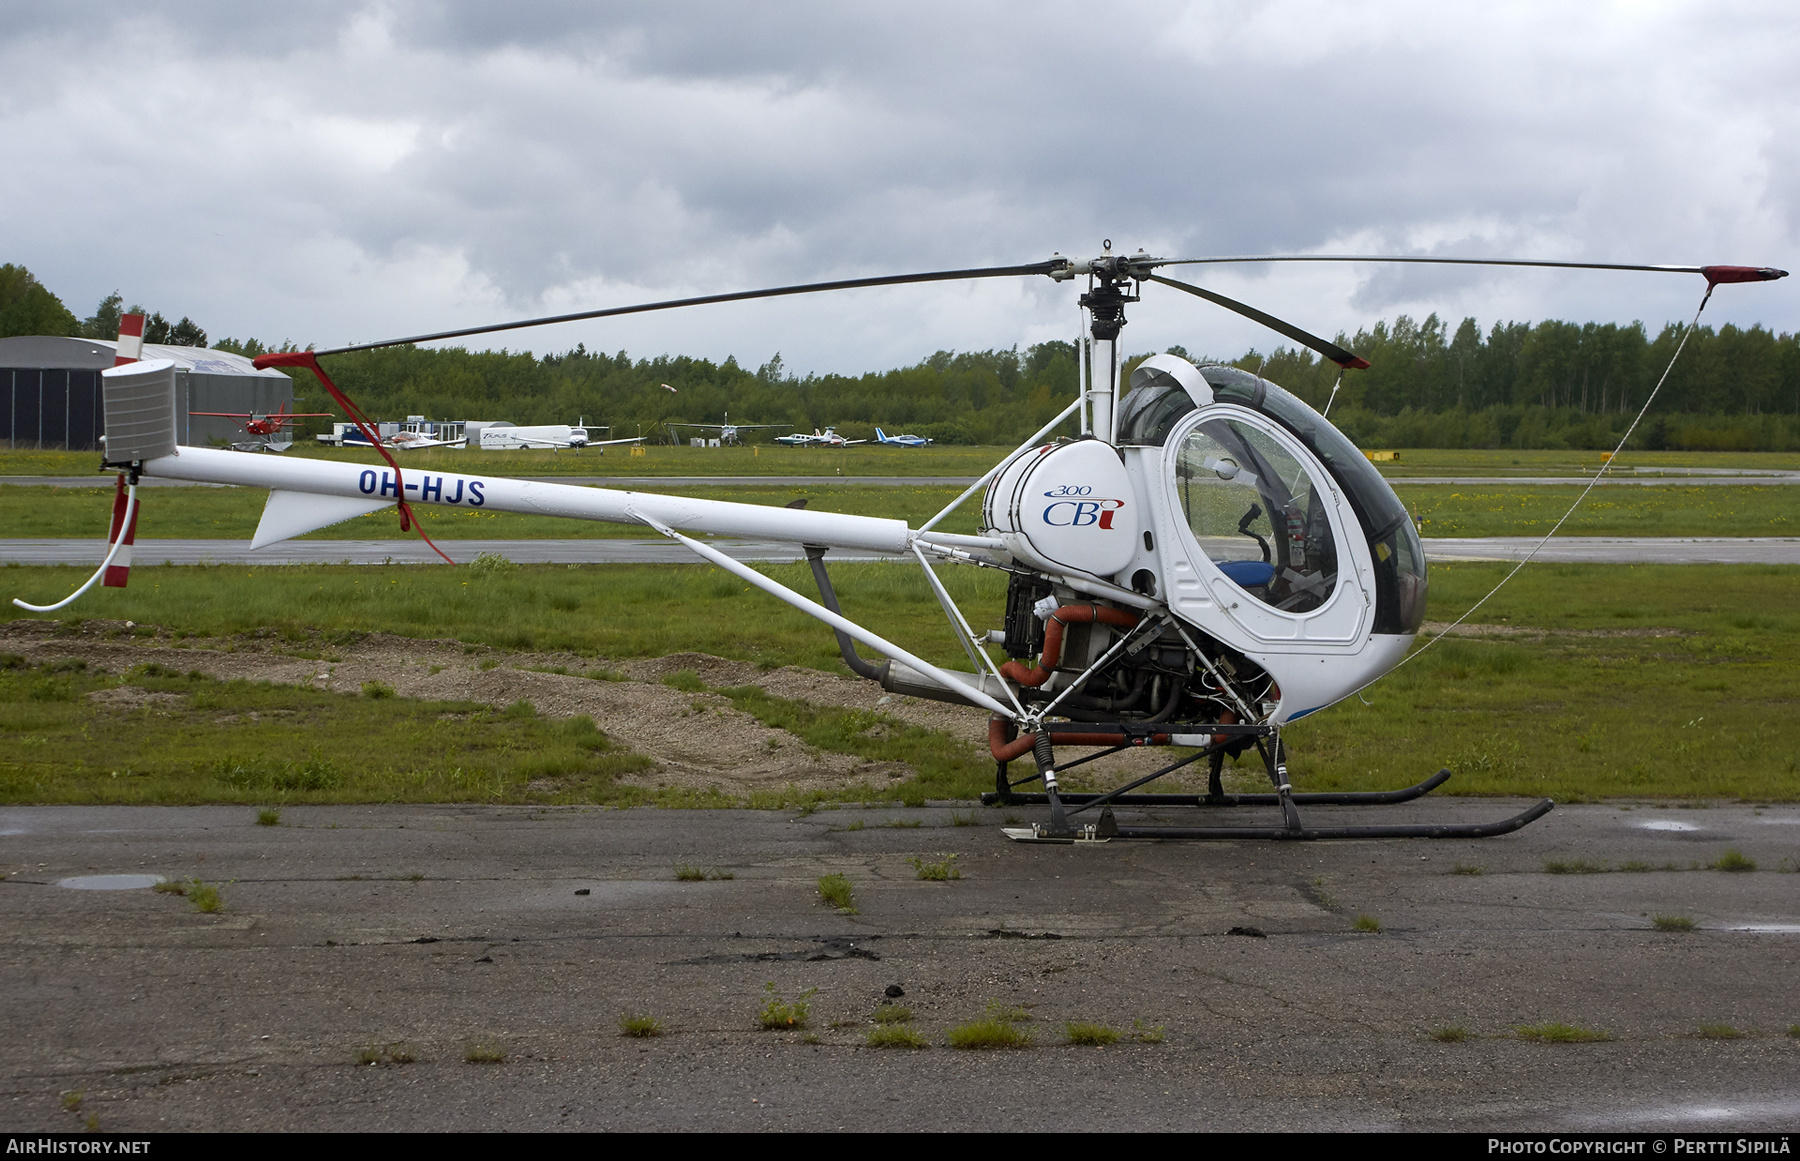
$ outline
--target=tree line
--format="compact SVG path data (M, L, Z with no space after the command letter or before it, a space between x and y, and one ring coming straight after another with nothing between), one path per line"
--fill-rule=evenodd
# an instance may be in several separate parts
M642 358L576 349L538 356L529 351L399 348L330 357L325 368L369 413L384 418L506 419L519 424L576 421L610 425L616 435L666 434L665 422L786 424L804 430L832 425L851 438L868 438L877 424L956 444L1014 443L1046 423L1074 397L1080 378L1075 345L1054 340L1025 348L936 353L910 366L855 375L790 374L778 353L757 368L681 355ZM1684 328L1671 322L1652 336L1642 323L1498 322L1485 331L1470 317L1454 328L1434 314L1419 322L1405 316L1336 339L1373 365L1338 377L1337 365L1286 345L1218 361L1259 373L1306 399L1363 446L1428 447L1610 448L1615 443L1670 363ZM1698 328L1676 362L1634 444L1653 448L1800 450L1800 335L1729 325ZM0 333L116 335L122 299L110 294L87 320L79 320L20 266L0 266ZM175 324L148 319L148 340L206 345L206 332L185 317ZM251 356L281 347L227 338L215 347ZM300 372L295 393L324 401L307 374Z
M0 265L0 337L38 335L113 340L118 337L121 318L125 313L145 314L144 341L168 345L209 347L207 333L185 315L176 323L135 303L126 309L122 296L116 291L103 299L92 316L80 320L23 265Z

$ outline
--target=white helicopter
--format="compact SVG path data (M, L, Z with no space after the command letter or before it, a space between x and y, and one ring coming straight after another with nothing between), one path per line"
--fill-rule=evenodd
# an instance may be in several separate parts
M320 368L318 357L556 322L860 287L995 277L1086 278L1081 384L1076 400L944 509L915 528L898 520L453 473L381 468L175 445L173 364L160 360L105 371L106 464L130 479L102 576L134 521L140 477L269 488L253 549L392 505L409 524L415 504L488 509L645 525L832 628L848 668L891 691L987 709L997 785L987 800L1048 807L1047 820L1004 831L1016 841L1087 842L1135 838L1487 837L1519 829L1552 809L1550 799L1496 823L1316 827L1301 822L1299 806L1406 802L1442 784L1449 770L1402 791L1296 794L1290 784L1281 728L1348 696L1398 665L1414 641L1426 609L1427 568L1420 542L1400 500L1357 448L1319 413L1274 383L1238 369L1155 355L1121 384L1118 339L1128 305L1151 283L1190 293L1260 322L1348 368L1369 366L1354 353L1237 301L1157 272L1174 265L1256 261L1386 261L1702 273L1709 285L1783 278L1779 269L1428 258L1313 257L1173 259L1112 253L1110 240L1097 258L826 282L634 305L327 350L262 355L256 365L308 367L359 425L366 419ZM972 664L970 671L943 669L842 615L823 561L832 547L914 557ZM820 592L815 602L688 534L725 533L804 545ZM1062 793L1058 770L1143 744L1194 748L1159 770L1101 794ZM978 633L936 575L943 565L999 568L1010 575L1002 632ZM1119 825L1112 806L1278 807L1274 825L1207 827ZM1268 795L1223 794L1221 761L1255 748L1272 782ZM1212 766L1207 795L1140 794L1133 791L1204 757ZM937 525L982 487L982 529L974 536L937 531ZM1013 781L1008 765L1029 753L1036 769ZM1043 442L1073 416L1080 435ZM858 643L882 656L877 663L858 656ZM1058 762L1073 747L1097 752Z

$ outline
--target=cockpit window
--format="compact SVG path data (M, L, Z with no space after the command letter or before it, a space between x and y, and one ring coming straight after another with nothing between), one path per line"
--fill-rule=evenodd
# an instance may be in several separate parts
M1300 613L1317 608L1330 598L1337 581L1337 554L1327 509L1330 499L1320 494L1306 468L1267 434L1247 424L1225 417L1202 422L1184 437L1176 459L1177 489L1189 524L1202 549L1232 581L1261 600L1285 611Z
M1122 403L1118 427L1120 445L1162 446L1179 418L1194 409L1193 398L1179 385L1165 383L1140 386L1129 392Z
M1366 457L1335 427L1297 397L1263 378L1235 368L1215 365L1199 368L1219 401L1241 404L1268 416L1295 435L1319 459L1346 494L1369 541L1375 560L1377 602L1373 632L1383 634L1415 634L1424 618L1427 592L1426 562L1420 542L1402 503Z

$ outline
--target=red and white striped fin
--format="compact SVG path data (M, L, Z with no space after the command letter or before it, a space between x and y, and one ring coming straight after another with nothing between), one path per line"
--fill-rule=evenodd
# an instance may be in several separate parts
M124 474L119 474L116 480L115 504L107 543L109 547L117 542L122 542L113 556L112 563L106 568L103 583L107 587L127 587L138 513L134 508L131 513L129 524L124 523L128 502ZM137 318L141 321L141 316L127 316Z
M131 313L121 316L115 366L122 366L139 360L142 352L145 318L143 314ZM106 583L111 584L110 578Z

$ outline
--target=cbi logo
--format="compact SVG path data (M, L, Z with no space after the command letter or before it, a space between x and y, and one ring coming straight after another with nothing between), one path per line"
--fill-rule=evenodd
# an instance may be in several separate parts
M1045 509L1041 517L1044 524L1055 527L1096 527L1102 530L1112 530L1114 514L1125 505L1123 499L1089 498L1092 488L1085 485L1060 485L1045 492L1045 497L1053 501Z

